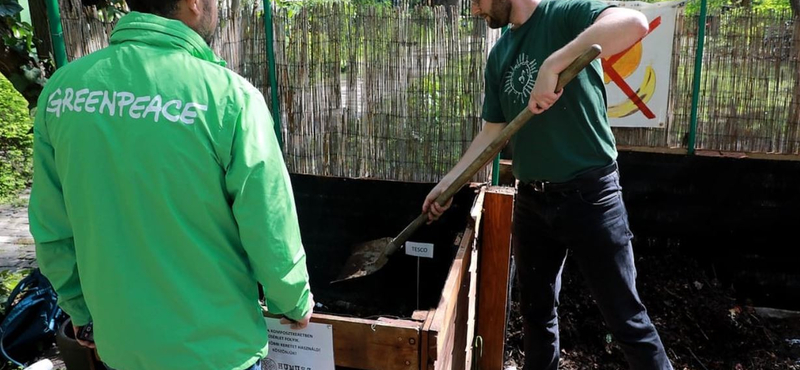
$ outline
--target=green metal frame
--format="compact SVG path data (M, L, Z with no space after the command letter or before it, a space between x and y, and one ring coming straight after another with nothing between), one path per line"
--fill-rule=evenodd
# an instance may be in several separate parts
M270 82L271 98L272 107L271 111L273 117L275 133L280 147L283 148L281 116L280 109L280 104L278 94L278 89L276 67L276 61L274 49L274 31L272 26L273 22L272 11L272 1L267 0L264 4L264 24L266 36L266 49L268 61L268 74Z
M499 170L500 154L498 154L493 161L492 168L492 177L491 184L495 186L499 184Z
M707 0L701 0L701 7L698 22L698 43L696 52L695 65L693 79L693 84L692 101L689 132L688 145L688 154L693 155L695 154L699 99L701 76L702 78L702 65L704 46L707 11Z
M61 21L60 10L58 0L47 0L46 3L47 12L51 33L53 52L57 69L68 63L63 35L63 31Z

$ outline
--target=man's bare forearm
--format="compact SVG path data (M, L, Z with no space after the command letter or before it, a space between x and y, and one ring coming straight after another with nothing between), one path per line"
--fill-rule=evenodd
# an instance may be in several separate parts
M460 174L466 170L469 166L483 151L495 138L499 136L502 130L507 125L503 123L488 123L487 121L481 131L473 140L468 149L459 161L441 181L448 184L453 182Z

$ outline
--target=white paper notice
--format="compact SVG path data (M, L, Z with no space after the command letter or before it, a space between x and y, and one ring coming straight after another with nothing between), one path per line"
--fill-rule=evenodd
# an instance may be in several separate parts
M262 370L335 370L333 351L332 328L330 324L310 323L304 330L292 330L290 326L280 324L280 319L265 318L269 334L269 348L268 355L263 362Z
M666 122L670 114L669 96L684 93L671 86L672 57L677 16L686 1L680 1L649 3L638 1L605 1L609 4L638 10L648 18L649 32L642 40L631 47L615 55L603 59L603 75L606 86L609 122L611 126L622 127L655 127L666 128ZM687 15L687 20L693 19Z

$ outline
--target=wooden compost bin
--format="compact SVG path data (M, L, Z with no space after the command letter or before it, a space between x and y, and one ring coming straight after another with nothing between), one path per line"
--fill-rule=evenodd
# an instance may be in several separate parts
M312 290L318 303L312 322L329 324L333 326L334 358L338 370L353 369L383 370L406 369L464 369L469 361L468 345L474 335L474 312L476 299L475 220L471 215L472 209L481 210L481 204L475 188L465 187L454 198L453 206L438 222L421 228L410 240L435 244L434 259L408 257L403 250L398 251L384 268L371 276L330 285L340 271L354 244L364 241L398 234L420 211L421 203L433 185L425 184L298 175L291 175L307 257Z

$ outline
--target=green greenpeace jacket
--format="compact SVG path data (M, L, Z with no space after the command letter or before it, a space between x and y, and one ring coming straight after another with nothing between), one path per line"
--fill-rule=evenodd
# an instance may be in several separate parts
M241 77L227 69L198 34L179 21L134 12L122 18L111 35L110 46L71 63L55 72L41 95L34 131L34 179L29 209L30 227L35 240L38 265L58 291L60 304L78 326L93 321L98 352L101 359L117 370L245 369L267 354L267 331L258 300L257 281L263 284L268 309L298 320L308 312L311 303L305 254L302 246L291 185L263 95Z

